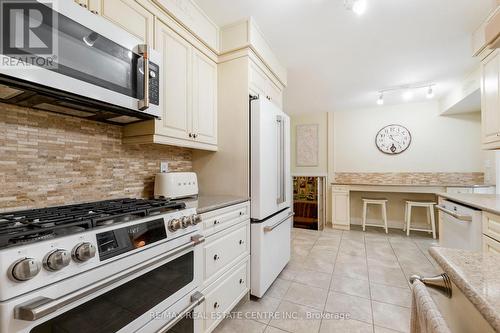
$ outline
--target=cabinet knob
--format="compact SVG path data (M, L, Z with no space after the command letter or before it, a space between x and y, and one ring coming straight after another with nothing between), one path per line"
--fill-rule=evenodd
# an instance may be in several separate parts
M242 245L244 243L243 240L239 240L239 244Z
M243 284L244 280L242 279L240 279L239 282L239 284Z
M198 134L193 134L193 137L196 138L198 137Z
M194 136L192 135L194 134L190 133L188 135L190 138Z
M216 261L220 259L220 255L219 257L216 253L213 258L215 262Z
M213 306L215 308L213 309L217 309L220 308L220 304L217 302L215 302Z
M219 224L220 222L218 220L214 220L213 223L215 225Z
M241 212L240 210L239 215L242 216L243 214L242 210Z

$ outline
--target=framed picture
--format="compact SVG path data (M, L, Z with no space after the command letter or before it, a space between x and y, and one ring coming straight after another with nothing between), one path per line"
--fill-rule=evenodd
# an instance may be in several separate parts
M296 125L296 167L315 167L319 165L319 124L305 124L303 125Z

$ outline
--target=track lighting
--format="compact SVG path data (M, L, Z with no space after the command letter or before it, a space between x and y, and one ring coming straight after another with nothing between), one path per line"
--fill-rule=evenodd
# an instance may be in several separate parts
M432 85L428 87L428 90L426 96L428 99L432 99L434 96L434 92L432 86Z
M380 93L379 97L377 101L378 106L379 105L383 105L384 104L384 100L383 93Z
M367 0L344 0L344 5L346 9L352 11L356 14L358 15L362 15L366 11L367 5Z
M393 87L381 90L378 91L379 96L376 102L378 106L379 105L384 105L385 100L384 99L385 95L395 93L401 93L401 96L404 101L410 101L416 96L419 98L424 95L423 90L425 88L425 95L427 99L432 99L434 96L434 91L435 83L419 83L417 84L413 84L398 86Z
M409 90L404 91L402 95L403 100L408 101L412 99L413 97L413 93L412 91L408 89Z

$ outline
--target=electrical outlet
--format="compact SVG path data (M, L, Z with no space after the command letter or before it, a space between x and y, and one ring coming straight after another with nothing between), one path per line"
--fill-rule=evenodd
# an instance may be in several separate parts
M168 162L162 161L160 164L160 171L161 173L165 173L168 172Z

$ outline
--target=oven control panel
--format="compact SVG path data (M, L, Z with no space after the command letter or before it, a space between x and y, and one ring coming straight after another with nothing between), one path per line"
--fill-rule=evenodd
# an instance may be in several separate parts
M99 259L102 261L138 248L140 248L167 238L164 220L164 218L158 219L118 229L96 234L98 252L99 254Z

